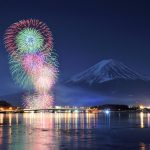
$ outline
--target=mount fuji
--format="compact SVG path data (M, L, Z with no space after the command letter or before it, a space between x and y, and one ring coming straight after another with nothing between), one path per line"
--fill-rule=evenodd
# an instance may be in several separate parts
M72 86L78 86L90 89L93 89L99 92L107 93L112 94L121 94L119 95L126 94L130 95L149 94L150 92L150 78L139 73L135 71L129 67L125 65L121 62L116 60L110 59L106 59L108 60L103 60L93 66L78 74L74 76L66 82L67 85Z

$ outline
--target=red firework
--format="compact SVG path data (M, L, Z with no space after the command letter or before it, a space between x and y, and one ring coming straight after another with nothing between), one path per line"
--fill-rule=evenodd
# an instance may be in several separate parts
M17 49L18 49L16 41L16 37L18 33L24 29L29 28L35 29L40 32L43 37L44 41L44 42L43 46L44 45L42 49L42 51L48 51L52 49L53 45L53 40L52 35L47 25L44 23L38 20L34 19L29 19L25 20L22 20L18 22L12 24L6 31L4 41L5 41L5 45L7 49L10 54L15 54Z

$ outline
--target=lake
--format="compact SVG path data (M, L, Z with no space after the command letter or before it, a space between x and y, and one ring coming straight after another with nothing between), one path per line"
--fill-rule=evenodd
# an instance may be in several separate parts
M96 114L92 113L40 113L6 114L0 114L0 150L63 150L124 150L135 150L133 149L141 150L145 150L150 149L150 113L137 113L117 112L113 112L107 113L101 112Z

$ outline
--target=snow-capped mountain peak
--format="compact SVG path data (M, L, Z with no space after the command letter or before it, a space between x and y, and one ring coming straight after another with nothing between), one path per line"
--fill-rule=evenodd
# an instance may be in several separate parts
M68 83L72 82L75 83L84 82L90 85L96 83L102 83L108 81L110 81L116 79L133 80L149 80L148 78L138 73L132 69L120 62L112 59L105 59L107 60L103 60L86 70L72 77L68 82Z

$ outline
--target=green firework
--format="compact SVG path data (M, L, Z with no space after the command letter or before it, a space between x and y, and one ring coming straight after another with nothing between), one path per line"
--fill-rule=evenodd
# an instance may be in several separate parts
M39 51L40 51L44 44L44 41L43 37L40 32L36 29L30 28L26 28L22 30L21 30L16 37L16 42L19 52L23 54L26 53L33 53Z
M16 59L11 56L10 55L9 60L10 70L13 78L16 83L17 84L22 87L28 89L33 89L33 84L32 79L25 71L23 67L21 62L20 61Z

